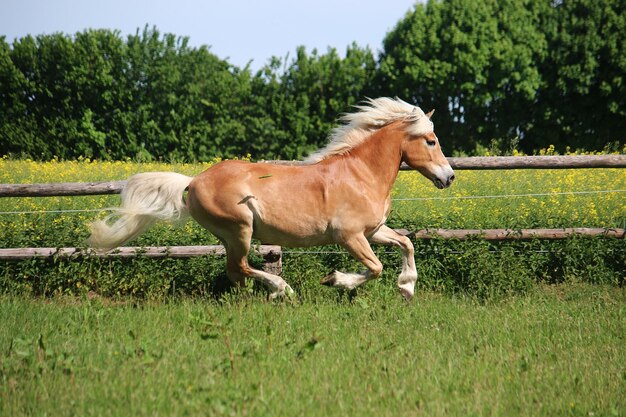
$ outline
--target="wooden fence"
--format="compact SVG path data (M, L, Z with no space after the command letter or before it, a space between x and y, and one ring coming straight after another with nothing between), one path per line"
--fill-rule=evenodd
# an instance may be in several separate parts
M534 169L626 168L626 155L598 155L594 156L548 156L447 158L454 170ZM397 230L401 233L419 239L466 239L479 237L489 240L562 239L574 236L625 238L626 229L582 228L564 228L562 229L487 229L483 230L469 229L425 229L412 232L405 230ZM83 250L75 248L22 248L0 249L0 260L21 260L36 257L44 258L63 257L72 259L87 256L110 257L131 257L140 255L153 258L172 257L212 256L224 254L224 248L220 246L178 246L174 247L126 247L104 254L91 250ZM0 184L0 197L33 197L101 195L120 193L127 181L107 181L105 182L70 183L27 184ZM280 273L282 262L282 252L280 246L260 245L255 249L265 260L265 269L270 272ZM291 164L300 164L292 161L270 161L266 163ZM400 170L410 170L404 164Z

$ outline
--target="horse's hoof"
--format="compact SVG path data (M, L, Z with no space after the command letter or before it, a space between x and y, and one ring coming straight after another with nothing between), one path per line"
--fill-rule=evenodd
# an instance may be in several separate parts
M400 292L406 301L411 301L411 298L412 300L414 294L408 290L404 288L400 288Z
M278 290L270 294L269 297L270 300L274 300L278 298L291 298L295 296L295 292L287 283L284 288L280 290Z
M273 300L280 299L284 297L285 296L285 292L283 291L276 291L274 292L269 294L268 298L272 301Z
M327 286L334 286L336 282L336 272L333 272L324 277L320 280L320 284Z
M294 296L295 296L295 291L287 284L283 291L283 296L286 296L290 298Z

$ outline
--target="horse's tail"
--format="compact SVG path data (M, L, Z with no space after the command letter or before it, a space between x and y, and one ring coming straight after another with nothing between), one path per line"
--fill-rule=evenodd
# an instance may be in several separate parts
M88 245L100 249L111 249L119 246L137 237L157 221L167 221L182 220L188 216L188 210L184 198L184 193L193 178L180 174L168 172L151 172L134 175L128 181L121 194L122 204L114 213L102 220L96 221L91 224L91 235L87 241Z

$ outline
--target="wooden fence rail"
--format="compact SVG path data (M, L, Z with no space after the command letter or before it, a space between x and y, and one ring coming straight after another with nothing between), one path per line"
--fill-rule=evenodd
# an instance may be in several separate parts
M0 197L41 197L64 196L83 196L96 195L119 194L127 182L122 180L121 181L89 182L44 183L36 184L0 184Z
M581 237L596 237L598 236L624 239L626 235L626 229L616 228L564 228L560 229L452 229L424 229L413 232L406 230L396 230L401 234L419 239L452 239L465 240L478 237L487 240L497 241L510 240L521 240L544 239L551 240L564 239L576 236Z
M569 156L516 156L494 157L453 157L447 158L453 169L460 170L487 170L510 169L569 169L592 168L626 168L626 155L571 155Z
M530 156L474 157L448 157L447 159L453 169L458 170L488 170L511 169L569 169L592 168L626 168L626 155L571 155L561 156L557 155L555 156ZM267 161L265 162L290 165L298 165L303 163L300 161ZM413 170L408 165L402 164L399 170Z
M595 156L530 156L508 157L468 157L448 158L453 169L460 170L485 170L508 169L556 169L601 168L626 168L626 155L597 155ZM127 182L121 181L90 182L31 184L0 184L0 197L32 197L96 195L119 194ZM298 164L301 162L283 161L268 161L268 163L293 164ZM410 170L409 166L403 165L400 170Z
M50 258L81 259L86 257L107 258L131 258L140 256L150 258L185 258L203 256L223 256L227 253L222 245L209 245L207 246L137 247L120 247L108 252L101 252L90 249L84 249L72 247L62 248L14 248L0 249L0 261L17 261L35 258ZM282 247L273 245L258 245L252 250L263 258L263 270L275 274L280 274L282 270Z

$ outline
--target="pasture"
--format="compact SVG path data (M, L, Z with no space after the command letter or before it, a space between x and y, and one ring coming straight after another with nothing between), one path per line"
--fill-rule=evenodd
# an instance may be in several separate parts
M192 415L530 415L626 415L626 336L625 248L623 239L574 238L561 241L500 242L431 240L415 242L419 277L415 300L407 304L398 293L394 283L400 267L400 254L388 248L375 248L385 267L382 277L351 294L320 286L319 279L334 269L354 270L361 267L339 248L285 249L282 275L297 292L291 301L268 302L262 289L251 286L234 291L227 288L223 258L104 260L38 260L0 263L0 415L167 416ZM401 172L396 184L389 226L413 230L425 227L462 228L625 227L626 213L623 191L626 187L624 169L486 171L457 171L457 182L448 190L438 190L415 172ZM0 247L81 246L88 233L86 225L103 208L117 205L119 196L0 199ZM143 171L174 171L193 176L209 165L76 161L43 163L0 159L0 183L22 183L115 180ZM191 245L216 243L215 239L190 221L178 227L160 225L140 238L137 245Z
M517 415L620 416L626 412L626 349L626 294L622 288L584 284L535 287L525 295L484 303L462 297L420 291L410 305L380 283L371 283L376 289L349 302L346 298L297 303L268 303L262 295L245 293L229 295L219 301L183 299L164 303L94 298L57 297L50 301L3 296L0 300L0 348L0 416L71 416L293 415L426 416Z

